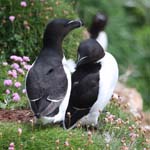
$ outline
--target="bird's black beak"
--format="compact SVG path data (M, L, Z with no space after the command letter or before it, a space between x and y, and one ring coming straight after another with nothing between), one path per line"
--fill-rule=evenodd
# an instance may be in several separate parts
M66 25L66 26L71 28L72 29L80 27L84 25L83 21L79 20L73 20L69 21Z

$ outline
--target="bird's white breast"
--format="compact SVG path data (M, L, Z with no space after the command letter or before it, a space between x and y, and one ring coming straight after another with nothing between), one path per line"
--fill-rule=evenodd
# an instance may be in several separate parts
M118 65L115 59L110 53L106 52L105 53L105 57L100 60L101 62L102 67L101 67L99 75L100 75L99 87L99 91L98 98L96 102L93 106L91 110L92 111L96 110L97 111L102 111L106 105L109 101L112 95L115 88L116 84L118 80Z
M108 41L107 34L103 31L101 31L98 35L96 39L97 42L101 45L105 52L107 49L108 45Z

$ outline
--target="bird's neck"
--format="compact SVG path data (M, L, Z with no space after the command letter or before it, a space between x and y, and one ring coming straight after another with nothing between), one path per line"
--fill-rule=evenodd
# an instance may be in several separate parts
M43 40L43 49L51 51L55 51L53 52L57 53L63 57L62 42L62 38L58 37L45 37Z
M100 32L105 31L103 29L95 28L94 27L90 29L90 38L96 39L98 36Z

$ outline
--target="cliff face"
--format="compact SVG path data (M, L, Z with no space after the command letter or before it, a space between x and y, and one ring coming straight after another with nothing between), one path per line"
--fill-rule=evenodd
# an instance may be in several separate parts
M115 92L116 93L117 93L120 98L120 102L124 104L127 104L129 108L129 110L135 117L139 117L142 118L143 116L142 112L143 110L143 100L141 94L134 88L130 88L124 85L123 83L119 82L118 83L116 87Z

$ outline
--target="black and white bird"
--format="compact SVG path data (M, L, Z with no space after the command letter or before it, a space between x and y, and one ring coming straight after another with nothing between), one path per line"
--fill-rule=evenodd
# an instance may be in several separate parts
M73 73L72 78L72 88L70 97L69 104L66 111L65 118L63 125L65 129L70 129L76 126L78 121L79 121L81 125L92 125L96 126L98 123L98 118L100 114L100 113L109 102L113 93L115 87L118 80L118 66L116 61L112 55L107 52L105 52L98 42L94 39L88 39L80 43L78 50L78 59L76 67L76 71Z
M93 16L92 22L90 28L88 30L91 38L96 39L101 45L106 52L108 46L108 42L107 33L105 31L106 26L108 21L108 19L107 15L101 12L98 12L97 14Z
M68 104L71 90L71 73L70 73L68 68L67 67L65 58L63 54L62 45L63 40L66 35L72 30L81 26L82 26L82 22L79 20L57 19L55 19L49 23L48 24L45 30L43 40L43 46L37 59L36 59L27 75L26 80L26 86L27 94L31 108L34 113L36 118L42 120L43 124L50 123L55 123L63 120L65 116L65 112Z

